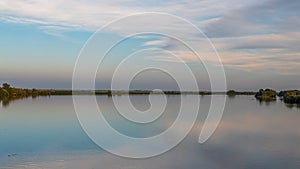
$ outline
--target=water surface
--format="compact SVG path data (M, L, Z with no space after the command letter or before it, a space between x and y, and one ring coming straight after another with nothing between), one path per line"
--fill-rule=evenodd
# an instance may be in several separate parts
M300 169L300 109L295 106L286 105L280 101L265 103L254 100L252 96L237 96L233 98L228 97L223 118L216 132L206 143L200 145L197 141L210 104L210 96L201 96L201 105L198 119L193 129L183 142L170 151L159 156L140 160L127 159L113 155L103 150L92 142L81 128L74 110L71 96L53 96L49 97L41 97L34 99L15 100L5 107L0 107L0 168L43 168L90 169L94 168L115 169L157 169L161 168L168 169L180 169L184 168L191 169L197 168L214 169L221 169L225 168L238 169L268 168L277 169L287 168ZM177 116L181 97L176 96L168 96L168 104L164 114L157 120L152 123L144 125L130 122L123 118L116 110L112 103L112 97L104 96L97 96L99 106L104 112L106 118L115 129L129 136L136 137L149 137L160 133L170 126ZM130 97L137 109L142 110L149 108L148 95L135 95ZM82 96L82 102L86 101L85 97L90 96ZM114 96L121 100L123 96ZM187 96L182 99L188 99L193 96Z

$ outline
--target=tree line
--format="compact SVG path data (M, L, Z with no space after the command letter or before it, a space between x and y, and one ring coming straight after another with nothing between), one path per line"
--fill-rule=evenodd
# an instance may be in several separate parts
M49 96L51 95L51 91L49 90L38 90L34 88L32 89L27 89L17 88L11 87L11 85L7 83L4 83L0 89L0 101L4 102L1 104L6 105L8 105L10 101L23 98L32 97L34 98L40 96Z

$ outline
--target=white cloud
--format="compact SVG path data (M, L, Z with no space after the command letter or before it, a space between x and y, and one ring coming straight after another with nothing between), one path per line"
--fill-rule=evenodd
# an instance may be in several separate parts
M94 30L105 24L115 18L135 12L138 12L134 9L124 8L120 6L114 6L98 1L83 1L61 0L46 1L32 0L28 1L20 0L12 1L6 0L0 2L1 19L5 21L17 23L32 23L41 24L58 25L72 27L80 27L83 29Z
M251 72L261 72L259 71L281 74L297 75L300 65L300 52L298 48L300 41L300 32L292 32L294 33L261 35L239 37L217 38L212 38L214 45L217 49L224 66L240 70ZM192 52L182 47L182 44L173 42L172 40L164 38L160 40L149 41L145 43L150 45L155 44L159 44L164 49L172 52L179 57L182 61L179 60L175 57L168 55L163 55L159 53L147 58L147 59L151 60L167 62L178 63L183 61L189 63L198 62L199 58ZM204 50L209 48L208 44L201 41L191 41L188 43L193 43L193 46L198 45L202 47L198 49L202 61L214 64L218 64L217 57L202 57L207 55L212 56L211 52Z
M155 2L151 1L140 3L140 1L134 0L121 1L121 0L108 1L88 0L51 0L46 1L34 0L2 0L0 3L0 10L1 20L4 21L16 23L26 23L58 25L72 27L79 27L85 30L95 30L107 23L117 18L135 13L144 12L164 12L174 14L189 19L202 21L205 20L210 20L212 16L221 16L225 11L249 4L245 2L233 3L239 0L222 1L214 0L201 0L203 1L192 0L184 2L180 1L165 2L161 1ZM152 2L154 5L148 5Z
M194 53L185 51L173 51L173 54L177 56L165 55L160 54L153 56L149 57L146 59L157 61L169 62L178 63L185 63L198 62L199 60L199 58Z
M295 73L299 68L299 60L300 52L298 47L300 43L298 18L300 13L298 12L299 2L294 0L288 0L288 2L283 2L276 0L259 1L259 0L250 1L230 0L226 1L216 0L192 0L183 2L181 1L146 1L142 2L135 0L129 0L123 1L119 0L109 1L87 0L49 0L45 1L37 0L0 0L0 21L21 24L34 24L38 25L40 29L49 34L57 36L63 36L63 32L84 30L93 31L115 19L138 12L165 12L180 16L188 19L201 28L206 28L205 30L212 38L213 42L217 49L225 65L233 68L251 71L261 69L276 70L282 73ZM195 59L191 54L178 48L182 44L178 44L163 39L145 42L145 46L161 45L165 49L176 51L183 60L191 62ZM184 27L176 25L176 22L171 22L168 27L161 26L157 26L156 30L166 30L183 33L179 36L195 37L194 45L199 42L194 32L187 31ZM116 32L133 32L137 29L141 29L148 26L141 22L137 21L131 24L120 26L112 30ZM173 62L172 57L156 56L152 60L168 61ZM214 59L206 58L209 62L218 62ZM164 18L152 18L158 21ZM262 31L271 32L274 34L267 34ZM146 38L142 35L135 38ZM207 46L201 46L203 50Z
M165 41L159 40L155 40L153 41L148 41L143 44L143 46L148 46L161 45L166 45Z

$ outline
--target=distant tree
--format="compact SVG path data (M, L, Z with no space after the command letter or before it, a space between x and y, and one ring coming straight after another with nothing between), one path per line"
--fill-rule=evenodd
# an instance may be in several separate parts
M34 98L38 96L38 90L34 88L32 90L32 97Z
M276 99L277 92L275 90L269 89L265 89L267 90L260 89L255 95L256 99L260 100L261 101L275 101Z
M231 95L230 96L238 94L237 93L237 92L233 90L229 90L228 92L227 90L227 95Z
M9 92L8 94L7 90L0 88L0 100L9 98Z
M11 86L7 83L4 83L3 85L3 89L7 90L8 91L9 90Z
M110 90L107 91L108 93L107 92L108 96L112 96L112 91Z

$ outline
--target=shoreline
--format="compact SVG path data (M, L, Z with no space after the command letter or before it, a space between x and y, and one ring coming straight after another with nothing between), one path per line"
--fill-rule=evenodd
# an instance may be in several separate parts
M139 95L139 94L143 95L156 94L175 95L179 95L183 94L188 95L254 95L257 93L255 92L250 91L242 92L237 92L234 94L228 94L228 92L220 92L200 91L173 91L169 90L163 91L140 90L127 90L129 91L123 90L113 90L115 91L109 90L62 90L51 90L51 95L127 95L125 94L134 95Z
M4 104L9 104L9 102L14 100L31 97L34 98L41 96L61 96L66 95L64 96L73 95L106 95L110 96L127 95L147 95L154 94L161 95L159 94L172 95L202 95L200 96L209 95L226 95L229 97L233 97L239 95L245 95L254 96L257 100L262 101L267 101L265 102L273 101L277 100L277 96L281 99L286 103L295 104L300 104L300 90L289 90L277 92L277 91L270 89L264 89L266 90L261 89L257 92L251 91L238 91L232 90L215 92L207 91L178 91L166 90L162 91L142 90L90 90L75 90L53 89L29 89L17 88L11 87L8 83L4 83L0 89L0 100Z

